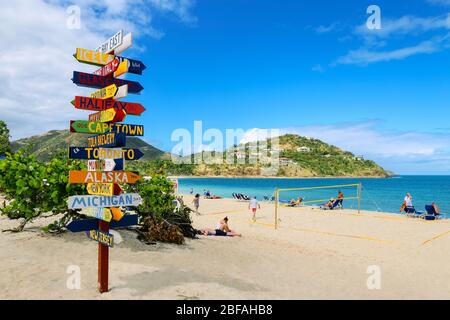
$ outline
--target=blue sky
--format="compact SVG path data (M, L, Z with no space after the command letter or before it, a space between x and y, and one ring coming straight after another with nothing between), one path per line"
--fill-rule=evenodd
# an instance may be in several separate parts
M145 88L141 96L130 96L124 101L139 101L147 107L147 112L140 118L130 119L129 123L143 123L146 127L146 140L169 152L176 143L169 138L177 127L192 130L194 121L201 120L204 128L249 130L249 135L258 128L279 128L283 131L314 136L379 162L388 169L405 174L450 174L450 127L448 122L450 97L450 0L370 1L299 1L239 0L177 1L173 0L119 1L46 1L32 0L36 12L46 11L55 16L44 30L32 28L35 24L4 19L2 23L17 31L17 52L24 51L18 40L35 39L51 54L56 46L64 55L76 48L94 46L121 28L133 31L134 39L133 48L122 55L143 60L148 67L143 77L131 76L126 78L140 81ZM34 126L21 117L6 112L5 118L9 120L13 137L18 138L52 129L63 129L68 118L80 113L66 110L70 105L35 97L36 111L45 103L43 121L48 121L48 126ZM65 18L67 5L80 5L83 25L81 30L65 30L57 25ZM70 68L56 67L53 75L49 65L43 72L56 81L70 82L66 76L72 70L89 70L70 60ZM368 30L365 25L369 15L365 12L371 3L381 7L382 30ZM56 28L66 42L63 46L57 40L47 41L45 33ZM20 61L16 61L17 69L4 75L12 81L20 74ZM32 87L37 79L24 75L22 80ZM0 107L5 109L15 98L6 97ZM68 86L67 96L79 89ZM56 108L62 112L55 117L51 116ZM52 90L51 86L40 90Z

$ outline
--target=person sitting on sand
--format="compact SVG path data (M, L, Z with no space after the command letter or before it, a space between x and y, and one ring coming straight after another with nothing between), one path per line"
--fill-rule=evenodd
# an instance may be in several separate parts
M335 201L337 201L336 199L332 198L331 198L328 203L327 203L323 205L324 207L333 208L335 203Z
M209 229L204 229L200 230L200 233L206 236L220 236L237 237L241 237L242 235L230 229L228 225L228 221L229 221L228 217L223 218L225 219L220 220L215 230Z
M298 206L302 204L304 199L302 198L304 197L299 197L298 200L292 199L291 200L289 204L289 206L294 207Z

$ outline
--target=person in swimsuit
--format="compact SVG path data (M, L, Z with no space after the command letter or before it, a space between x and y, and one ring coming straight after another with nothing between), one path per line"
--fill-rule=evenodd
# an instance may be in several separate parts
M226 217L220 221L217 226L215 231L215 235L218 236L227 236L234 237L236 236L241 237L242 235L230 229L228 223L229 220L228 217Z
M199 215L200 215L199 211L198 211L200 203L200 194L196 194L192 202L194 206L196 214Z

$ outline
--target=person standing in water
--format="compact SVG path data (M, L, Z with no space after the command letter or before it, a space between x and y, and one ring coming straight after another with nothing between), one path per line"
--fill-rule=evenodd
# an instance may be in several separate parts
M195 212L198 215L200 215L199 211L197 210L199 210L200 200L200 194L196 194L192 202L194 206Z
M256 196L252 198L249 203L249 210L251 210L253 215L253 222L255 222L256 221L256 217L257 209L261 209L261 207L258 201Z

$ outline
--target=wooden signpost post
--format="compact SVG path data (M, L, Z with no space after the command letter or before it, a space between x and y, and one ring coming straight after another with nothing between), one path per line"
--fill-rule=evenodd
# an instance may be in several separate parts
M76 96L72 103L76 109L96 112L88 116L88 121L83 120L70 121L70 132L95 135L88 138L88 147L69 147L69 155L70 159L81 159L88 160L88 171L69 171L69 184L86 184L88 195L80 195L69 197L68 202L68 209L79 210L81 214L95 219L74 220L66 227L73 232L86 232L87 236L98 243L98 283L100 293L108 292L109 264L109 248L113 248L114 238L109 232L110 228L120 228L138 224L138 215L125 215L121 208L141 205L143 201L139 194L129 193L123 193L119 184L135 184L141 177L133 172L124 171L125 167L125 160L133 161L142 158L144 154L140 150L126 148L126 137L144 136L144 126L121 123L127 115L138 116L145 112L145 108L141 104L117 101L131 93L138 94L144 89L140 83L117 78L126 73L131 73L141 75L146 66L140 61L116 56L132 46L132 33L126 34L121 30L94 50L77 48L74 56L79 62L99 67L92 74L74 71L72 80L76 85L98 89L87 97Z

